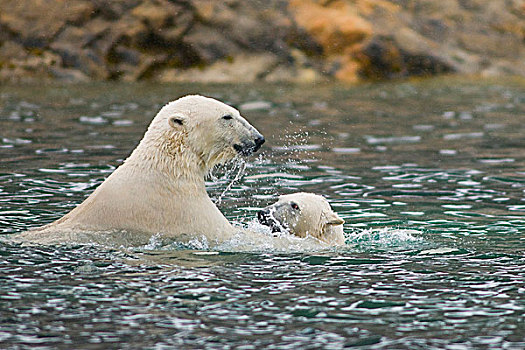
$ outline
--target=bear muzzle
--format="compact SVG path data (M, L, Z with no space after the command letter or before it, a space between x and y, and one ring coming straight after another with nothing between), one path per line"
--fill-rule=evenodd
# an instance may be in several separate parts
M284 229L286 229L273 215L272 211L268 208L265 208L257 212L257 218L260 224L270 227L273 233L277 232L281 232Z
M265 141L265 139L262 134L258 133L257 133L252 141L244 141L239 144L234 144L233 147L238 153L244 156L248 156L258 151L262 145Z

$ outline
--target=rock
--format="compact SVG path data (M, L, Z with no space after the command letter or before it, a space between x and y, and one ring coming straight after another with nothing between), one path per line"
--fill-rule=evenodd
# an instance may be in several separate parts
M168 69L161 73L158 77L160 81L167 82L183 81L198 82L252 82L260 80L272 70L279 60L273 55L267 54L265 55L240 55L232 59L227 59L219 61L203 68L192 68L187 70L175 69Z
M50 52L44 51L32 51L34 52L17 53L17 57L12 59L6 63L0 63L0 79L4 81L18 82L31 81L32 78L45 79L52 77L51 70L52 69L57 66L60 61L60 57Z
M372 79L395 78L410 76L432 75L437 74L446 73L454 71L453 66L431 53L434 51L424 51L425 47L419 48L412 45L401 45L398 40L405 40L403 39L387 36L376 36L365 46L359 56L358 55L362 74L367 77Z
M226 57L235 55L242 51L238 45L230 40L223 34L221 30L212 28L201 24L195 24L192 28L183 38L183 42L189 46L195 53L199 60L197 63L211 64L216 61L226 58Z
M326 56L343 54L357 44L372 34L372 27L367 21L357 15L356 10L350 3L341 0L328 2L328 6L323 6L312 0L292 0L290 3L290 8L298 24L314 37L323 49Z
M80 27L68 27L59 34L55 40L51 43L50 47L52 51L60 56L61 60L61 67L66 69L76 69L88 76L99 78L105 78L105 71L100 67L101 62L95 54L89 52L90 50L85 48L87 44L95 39L95 34ZM72 74L70 70L65 74L53 74L57 77L66 76L70 77L81 76Z
M350 82L354 82L358 80L359 64L352 58L353 54L360 44L372 34L372 26L365 20L358 16L356 8L350 3L341 0L329 2L324 6L317 2L312 0L305 1L299 0L292 0L290 3L290 10L293 14L298 24L302 27L315 39L322 49L328 65L336 63L337 68L334 76L340 80Z
M172 24L165 27L161 29L158 33L167 43L172 43L181 42L184 35L186 35L191 28L194 23L194 14L191 12L182 10L176 13L178 14L173 18Z
M488 0L277 0L270 1L250 0L211 1L207 0L55 0L2 0L0 15L0 81L18 81L30 79L53 79L82 81L87 79L189 81L213 82L266 81L314 82L332 79L348 82L456 72L487 75L504 74L525 76L525 5L523 0L494 1Z
M289 66L283 65L278 65L267 75L262 79L266 82L278 83L287 82L306 84L316 83L329 80L326 76L322 75L319 71L313 68Z
M93 4L89 1L78 0L58 1L39 1L17 0L2 0L2 11L0 11L0 25L21 41L25 46L42 48L52 41L58 32L67 24L79 25L86 22L92 15L94 10Z
M59 67L50 67L50 73L52 77L58 80L68 82L85 82L90 80L90 77L83 73L83 72L76 69L71 69Z
M281 0L268 2L254 0L240 1L236 0L224 1L193 0L192 3L195 9L196 17L196 22L208 28L212 28L222 34L229 41L242 49L247 53L257 52L262 54L270 53L285 58L288 54L288 36L295 27L287 11L286 2Z
M159 30L167 25L172 18L176 15L176 11L171 7L171 3L167 2L157 1L144 1L139 5L131 10L131 15L136 17L144 23L153 30Z
M117 40L118 36L114 35L112 31L114 27L113 23L104 19L101 15L87 22L82 28L89 34L91 40L87 40L83 45L91 48L99 55L103 57L107 56L108 52L115 43L115 40Z
M0 55L3 59L3 65L8 65L10 61L23 59L27 56L27 52L23 46L13 41L5 41L0 47Z
M130 11L134 8L140 5L144 0L114 0L108 1L96 0L92 2L96 3L96 11L102 19L109 21L113 21L117 20Z
M462 33L458 35L458 42L466 51L486 56L511 58L518 57L523 49L523 43L515 36L508 33L498 34L499 40L490 40L487 34L477 33Z
M274 67L274 69L268 74L264 76L264 81L271 82L284 82L307 83L313 83L322 81L328 78L321 73L322 68L319 62L315 62L299 49L291 49L289 59L284 63L282 62Z
M336 70L334 74L337 79L349 83L355 83L359 81L361 77L359 77L362 72L362 68L358 61L353 58L347 57L343 57L336 61Z

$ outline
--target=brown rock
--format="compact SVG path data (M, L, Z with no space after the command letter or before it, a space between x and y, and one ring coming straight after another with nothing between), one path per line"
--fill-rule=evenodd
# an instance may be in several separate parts
M0 24L15 36L20 38L23 43L27 46L38 47L45 47L67 23L79 25L88 20L93 13L94 7L92 3L87 1L77 0L34 1L12 0L2 0L2 11L0 11Z
M158 0L148 0L141 3L141 4L131 10L131 15L136 17L145 23L151 30L157 31L173 22L174 19L183 9L168 1Z
M106 38L109 42L110 47L111 46L118 42L121 42L131 46L140 46L144 43L143 39L146 38L149 32L147 25L135 17L130 15L124 15L117 21L112 24L110 32Z
M91 48L90 44L96 41L99 37L101 32L91 30L91 25L81 27L69 26L62 31L50 45L52 52L60 56L61 60L61 67L65 69L63 72L55 67L53 75L57 77L72 80L80 77L84 80L84 76L93 79L106 79L108 74L104 66L104 60L100 53ZM73 74L71 69L75 69L83 74Z
M359 66L352 56L354 52L364 40L372 34L372 27L368 22L358 15L357 8L348 2L342 1L341 0L330 2L325 6L313 0L304 1L298 0L290 0L290 10L293 14L296 21L302 27L317 41L322 48L324 56L328 59L329 64L335 63L336 68L335 78L348 82L354 82L358 80Z
M11 41L5 41L0 47L0 56L2 59L4 65L11 60L18 59L23 59L27 56L27 52L23 46L15 42Z
M370 40L367 44L356 56L361 66L361 72L365 77L373 79L396 78L417 75L415 76L440 74L450 72L455 70L451 64L438 57L433 55L433 51L425 51L424 48L413 47L407 44L403 45L399 44L395 37L387 36L377 36Z
M165 82L183 81L198 82L253 82L262 79L272 71L276 65L278 61L275 56L270 54L260 55L243 55L238 56L233 59L229 60L228 59L219 61L205 68L192 68L187 70L173 69L166 70L159 75L159 80Z
M173 19L172 25L168 25L160 30L159 30L158 34L168 43L172 43L181 42L183 38L188 32L194 24L194 14L189 11L180 10Z
M16 58L11 59L7 64L2 64L0 68L0 79L2 80L16 82L27 80L28 77L35 77L41 79L46 79L52 77L50 70L57 66L60 59L58 56L46 51L38 51L36 52L27 52L26 55L22 55L18 54Z
M316 69L305 67L296 67L292 65L279 65L268 74L262 79L267 82L273 82L271 83L281 82L279 83L285 82L304 83L308 84L315 83L328 80L326 77L319 73Z
M458 41L462 47L468 51L486 56L513 58L518 57L523 49L523 43L514 36L510 34L497 34L492 36L480 33L460 33L458 36ZM497 35L497 39L493 37Z
M202 81L318 81L328 78L351 82L363 79L381 79L452 72L485 74L517 74L525 76L525 8L522 0L495 1L491 0L231 0L220 1L198 0L0 0L0 80L16 81L27 78L72 80L99 79L141 80L150 79Z
M195 24L192 28L183 38L183 42L189 46L196 54L201 62L206 64L210 64L220 59L238 54L241 50L238 45L227 38L220 30L208 27L202 24Z
M50 76L57 80L71 82L83 82L92 80L93 78L76 69L65 68L61 67L50 67Z
M343 54L351 47L361 42L366 38L371 35L372 31L371 25L357 14L356 8L349 3L340 0L329 2L329 6L323 6L312 0L290 0L290 9L297 23L313 36L323 48L326 56Z
M342 67L335 72L335 76L338 80L343 81L349 83L357 83L360 79L361 67L358 61L352 58L348 57L342 57L338 63Z
M116 27L113 22L108 21L100 16L93 19L86 23L83 27L92 39L87 41L83 46L92 48L96 55L101 57L107 60L108 53L116 43L116 42L122 38L122 35L120 31L115 31Z
M271 53L283 57L287 55L287 37L292 28L293 24L286 11L285 1L238 1L234 0L223 1L193 0L197 23L213 29L225 36L227 40L249 53L254 51L262 53Z

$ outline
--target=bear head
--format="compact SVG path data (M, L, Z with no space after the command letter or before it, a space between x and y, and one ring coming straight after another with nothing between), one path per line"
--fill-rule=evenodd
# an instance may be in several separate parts
M265 141L264 137L240 115L239 111L232 107L214 99L197 95L189 95L169 103L161 109L151 123L141 143L145 143L148 148L152 147L176 158L180 161L189 163L195 160L205 172L210 171L214 166L232 159L239 155L247 156L258 150Z
M344 244L344 239L342 227L344 220L337 215L331 208L329 203L324 197L311 193L302 193L297 193L280 196L277 202L265 208L258 212L257 216L260 223L270 227L273 232L288 232L299 237L311 236L328 243Z

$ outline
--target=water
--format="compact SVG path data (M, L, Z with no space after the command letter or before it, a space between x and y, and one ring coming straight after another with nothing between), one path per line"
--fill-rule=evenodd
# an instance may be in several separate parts
M525 82L521 80L494 81L445 78L432 80L356 86L277 86L105 84L101 83L69 86L1 86L0 91L0 231L3 237L50 222L77 205L120 164L138 142L150 120L162 104L183 94L200 92L241 107L245 116L268 138L262 153L246 162L245 176L232 183L240 168L222 169L208 181L209 192L229 220L252 227L256 210L276 200L276 195L305 190L326 196L340 216L346 220L347 248L322 250L274 249L263 244L239 251L234 244L210 251L204 246L177 247L153 244L137 248L76 246L30 247L0 241L0 348L82 348L337 349L353 347L367 349L525 349Z

